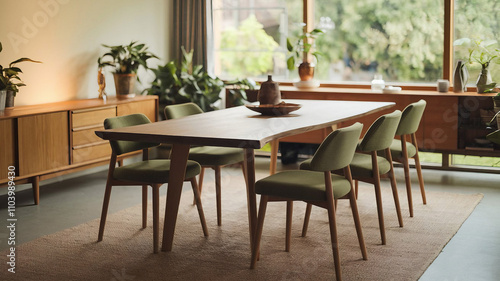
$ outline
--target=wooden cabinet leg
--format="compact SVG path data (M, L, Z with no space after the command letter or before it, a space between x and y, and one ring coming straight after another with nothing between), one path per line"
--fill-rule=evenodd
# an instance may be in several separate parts
M39 205L39 176L34 176L36 177L32 177L31 180L33 192L34 201L35 205Z

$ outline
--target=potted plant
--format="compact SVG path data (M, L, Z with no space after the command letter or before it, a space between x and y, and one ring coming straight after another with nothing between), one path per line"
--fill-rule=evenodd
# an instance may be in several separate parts
M489 74L489 67L492 62L497 62L499 58L500 52L499 48L495 48L499 43L495 40L474 40L467 38L460 38L462 39L457 39L454 43L455 46L466 46L468 49L468 60L469 64L476 63L481 64L481 70L480 74L476 83L478 93L485 93L492 92L495 87L496 87L496 83L491 81L491 78Z
M27 61L37 63L41 63L40 61L36 61L29 58L20 58L10 63L9 67L5 68L0 64L0 91L5 91L4 96L5 94L5 104L4 102L5 107L14 107L14 98L19 91L19 87L26 86L19 77L19 73L22 73L22 70L18 67L14 65L18 64L18 63ZM0 53L3 48L0 41Z
M294 39L290 38L287 38L287 48L290 54L289 58L287 60L287 68L290 70L294 70L298 63L298 68L299 76L301 81L309 81L313 79L314 75L314 68L318 60L318 56L322 54L315 50L315 44L314 42L318 36L324 33L324 31L320 29L315 29L310 32L306 32L302 33L299 37Z
M217 109L216 103L221 99L220 94L223 88L227 85L231 85L234 95L243 94L240 90L244 91L245 88L254 89L255 82L248 79L231 81L227 84L217 77L213 77L206 72L201 65L192 66L193 51L188 52L182 47L183 56L180 65L172 61L162 66L158 66L156 69L152 69L156 76L155 80L152 83L151 87L144 90L150 95L158 95L160 104L164 105L177 104L189 102L194 102L205 112ZM163 111L160 107L160 113Z
M148 47L144 44L140 44L136 41L132 41L130 44L126 45L108 46L110 45L101 45L110 49L102 57L98 58L98 67L101 68L108 66L115 68L113 73L117 97L120 98L126 98L136 96L133 92L136 79L140 82L140 81L137 77L137 72L140 66L147 70L148 70L147 60L153 58L159 58L155 55L148 51Z

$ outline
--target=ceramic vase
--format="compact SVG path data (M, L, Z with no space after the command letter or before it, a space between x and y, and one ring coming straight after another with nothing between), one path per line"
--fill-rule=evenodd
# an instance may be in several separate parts
M467 91L467 87L466 87L468 79L469 74L466 66L462 60L458 60L457 63L454 73L453 80L453 89L455 93L460 93L465 92Z
M14 107L14 99L15 101L16 92L8 90L6 96L5 107Z
M3 111L4 111L5 107L6 96L7 92L6 90L1 90L0 93L0 112Z
M260 89L258 95L258 99L261 105L266 104L270 104L275 105L280 103L281 101L281 96L278 83L273 81L271 75L268 75L268 80L264 82L261 83Z
M488 91L488 85L493 82L491 82L491 77L490 77L488 68L484 66L482 66L481 72L476 83L478 93L484 93L487 89Z

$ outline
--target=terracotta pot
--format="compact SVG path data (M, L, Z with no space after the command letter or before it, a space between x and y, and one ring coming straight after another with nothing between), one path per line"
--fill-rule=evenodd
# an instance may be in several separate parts
M268 80L264 82L262 82L260 88L258 96L259 101L261 105L264 104L279 104L281 101L281 96L279 88L279 83L272 81L272 76L268 74Z
M136 75L135 73L131 74L120 74L114 73L114 77L116 93L117 98L128 98L133 97L135 96L134 91L134 87L136 79Z
M303 62L299 65L298 70L299 76L301 81L308 81L313 79L314 77L314 65L308 62Z
M7 91L6 99L5 103L5 107L14 107L14 102L16 94L14 91Z

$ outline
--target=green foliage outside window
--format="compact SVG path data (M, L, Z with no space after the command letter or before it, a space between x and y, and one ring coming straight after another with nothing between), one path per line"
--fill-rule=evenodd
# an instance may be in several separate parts
M237 29L229 29L222 32L220 46L221 44L220 59L223 75L226 74L231 77L253 77L273 72L274 60L276 60L276 56L282 56L284 61L284 54L277 53L275 52L279 45L273 38L265 32L262 24L257 21L255 15L251 15L241 23Z

